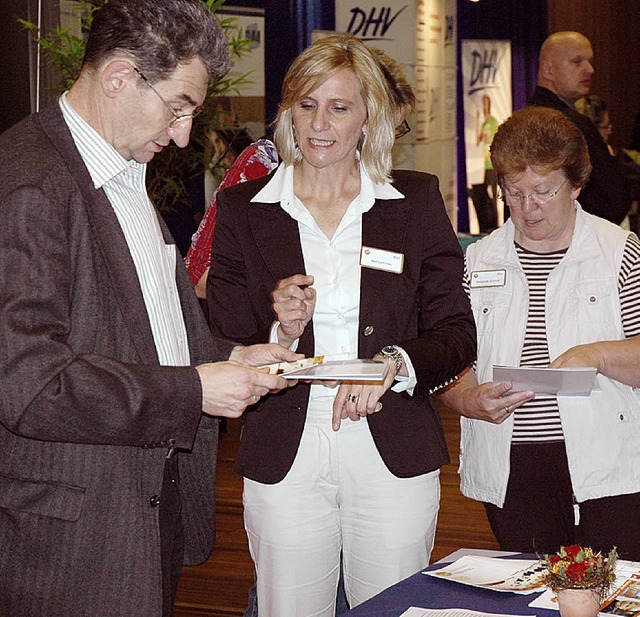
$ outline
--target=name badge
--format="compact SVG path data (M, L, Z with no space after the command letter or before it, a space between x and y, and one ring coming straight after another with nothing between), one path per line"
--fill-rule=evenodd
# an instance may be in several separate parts
M399 274L403 273L404 254L366 246L361 246L360 266Z
M472 271L470 279L470 288L477 288L500 287L505 285L506 279L506 270L489 270L485 271Z

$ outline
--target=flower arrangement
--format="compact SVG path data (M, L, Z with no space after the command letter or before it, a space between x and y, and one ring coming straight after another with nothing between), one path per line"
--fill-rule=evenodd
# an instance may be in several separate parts
M606 596L615 578L615 566L618 556L615 546L605 557L599 552L595 552L589 547L584 547L577 545L565 546L554 556L546 556L543 563L546 569L545 581L547 586L555 592L567 589L592 589L601 599Z

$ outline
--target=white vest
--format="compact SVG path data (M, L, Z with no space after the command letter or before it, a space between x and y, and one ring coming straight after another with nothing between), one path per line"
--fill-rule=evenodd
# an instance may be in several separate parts
M585 213L576 201L577 216L571 245L565 256L548 278L545 303L546 327L550 356L552 360L570 347L601 340L618 340L624 338L617 282L624 248L629 233L603 219ZM574 494L578 502L609 496L640 492L640 392L598 374L598 388L588 397L557 397ZM467 271L506 270L505 286L471 290L471 303L478 331L478 350L477 373L479 383L491 382L493 364L517 366L521 355L528 311L528 286L514 247L514 225L510 219L504 226L485 238L468 247L466 254ZM508 483L511 440L514 415L500 425L461 417L461 451L460 460L461 490L466 496L502 507Z

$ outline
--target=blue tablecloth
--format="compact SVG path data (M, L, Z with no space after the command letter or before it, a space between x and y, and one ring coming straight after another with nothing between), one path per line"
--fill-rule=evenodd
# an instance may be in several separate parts
M528 604L541 594L515 594L482 589L417 573L384 591L357 607L343 614L346 617L397 617L412 606L431 609L462 608L500 614L527 615L541 617L559 617L559 611L529 608ZM534 555L519 555L516 557L536 559ZM434 564L429 570L439 569L444 564Z

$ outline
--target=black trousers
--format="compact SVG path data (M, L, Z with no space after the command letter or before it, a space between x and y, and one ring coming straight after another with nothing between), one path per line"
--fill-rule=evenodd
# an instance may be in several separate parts
M637 524L640 519L640 493L601 498L574 504L564 442L550 444L512 445L510 459L510 473L505 502L503 508L484 503L491 529L503 550L543 554L553 554L562 546L581 544L606 553L615 545L621 558L640 561L640 531Z

